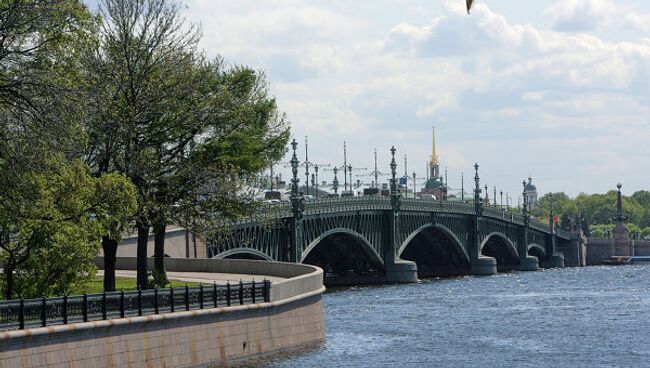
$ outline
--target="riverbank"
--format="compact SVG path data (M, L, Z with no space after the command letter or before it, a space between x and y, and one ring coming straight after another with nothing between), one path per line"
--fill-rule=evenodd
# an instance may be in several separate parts
M274 277L282 279L271 284L269 302L194 310L91 322L76 323L0 333L0 367L80 366L109 367L146 367L150 366L189 367L229 364L322 343L326 337L321 296L324 291L322 270L316 267L298 264L243 260L189 259L165 259L167 269L176 273L181 268L191 272L223 271L227 273ZM121 259L122 268L133 260Z

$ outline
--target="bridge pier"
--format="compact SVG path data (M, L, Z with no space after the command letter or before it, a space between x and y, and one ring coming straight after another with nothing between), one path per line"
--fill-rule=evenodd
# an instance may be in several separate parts
M386 274L385 278L387 283L414 283L418 282L418 274L417 265L415 262L399 259L391 264L387 264L385 269Z
M497 262L495 258L491 257L483 256L479 256L478 258L472 261L471 266L471 273L474 275L486 276L493 275L497 275Z
M541 267L544 268L563 268L564 266L564 257L561 255L550 255L552 256L548 256L545 262L542 262Z
M581 230L576 231L572 231L570 235L571 237L569 242L564 248L564 262L565 266L570 267L581 267L586 265L586 250L585 239L583 234Z
M531 256L525 256L521 261L519 266L515 267L516 270L521 271L535 271L539 270L539 261L537 257Z

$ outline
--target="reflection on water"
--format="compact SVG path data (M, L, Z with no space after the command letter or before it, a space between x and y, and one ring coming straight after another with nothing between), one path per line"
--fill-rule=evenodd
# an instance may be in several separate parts
M468 277L428 280L418 284L340 289L327 293L323 297L327 327L327 342L319 348L277 357L259 364L258 367L432 367L537 367L542 366L569 367L650 367L650 266L624 266L620 267L592 267L510 273L487 277Z

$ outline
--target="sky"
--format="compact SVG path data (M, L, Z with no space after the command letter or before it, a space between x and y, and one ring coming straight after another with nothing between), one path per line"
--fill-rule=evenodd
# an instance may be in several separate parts
M309 160L316 163L343 165L343 141L348 144L348 160L353 167L373 169L373 149L378 150L380 172L389 172L390 146L397 148L398 173L404 174L404 154L408 156L408 172L423 178L431 150L431 127L435 123L441 171L447 167L450 187L460 188L461 171L465 174L465 188L472 186L473 164L479 162L481 183L511 193L521 193L521 181L531 175L540 193L564 191L568 194L606 192L621 181L625 193L650 189L650 3L646 0L541 0L522 2L518 0L477 0L471 15L467 15L463 0L184 0L186 18L202 26L203 38L200 45L210 57L221 55L228 63L249 65L266 72L281 111L286 113L299 146L299 158L303 161L305 135L309 138ZM331 180L332 174L321 171L320 180Z

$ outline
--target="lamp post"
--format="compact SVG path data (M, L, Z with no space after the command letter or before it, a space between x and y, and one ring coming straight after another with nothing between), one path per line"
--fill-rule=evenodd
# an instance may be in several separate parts
M413 172L413 197L415 200L416 196L416 174L417 173Z
M347 191L347 150L346 143L344 140L344 147L343 145L344 151L344 163L343 167L344 171L344 191Z
M480 186L480 179L478 173L479 166L476 162L474 166L475 170L475 178L474 176L475 184L474 194L475 210L478 216L480 216L482 211L482 204L480 198L481 191Z
M524 223L526 227L528 227L530 219L528 211L528 199L526 193L526 182L525 179L522 183L523 187L523 191L522 195L523 199L523 209Z
M461 201L464 202L464 172L461 172Z
M333 172L334 172L333 189L335 194L338 194L338 188L339 182L337 176L338 168L336 167L334 167Z
M319 166L317 165L316 164L314 168L315 172L315 184L316 198L320 197L319 196L319 191L318 176Z
M306 135L305 137L305 174L306 178L305 183L305 192L308 196L310 194L309 191L309 170L308 149L308 139Z
M396 194L397 190L397 186L396 171L397 165L394 157L396 150L393 145L391 149L392 159L390 164L391 172L391 194Z
M503 211L504 206L503 208L504 205L503 202L503 192L501 189L500 194L500 206Z
M297 175L298 173L298 167L299 163L296 152L297 145L298 145L294 138L291 144L293 150L293 154L292 158L290 162L292 170L291 189L291 199L298 197L298 193L299 191L298 186L299 180Z
M484 197L485 205L487 206L489 205L488 190L488 186L486 183L485 188L485 199Z
M348 168L350 181L350 191L354 190L353 189L353 184L352 169L352 165L350 164L348 164Z

